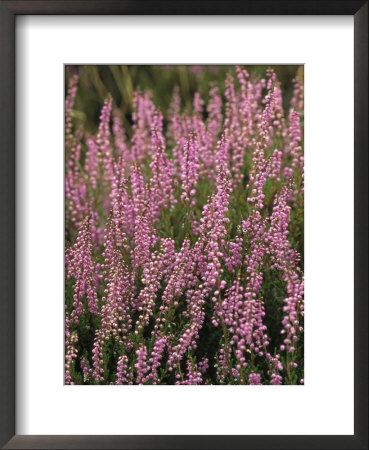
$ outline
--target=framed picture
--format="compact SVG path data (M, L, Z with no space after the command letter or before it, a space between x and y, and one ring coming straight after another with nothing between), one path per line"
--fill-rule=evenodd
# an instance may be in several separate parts
M362 0L318 3L262 0L257 2L197 3L102 1L0 1L1 184L1 363L0 444L5 448L348 448L368 448L367 272L368 268L368 3Z

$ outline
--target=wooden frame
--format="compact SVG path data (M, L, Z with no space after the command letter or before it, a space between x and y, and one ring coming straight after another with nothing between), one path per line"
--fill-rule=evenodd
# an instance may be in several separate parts
M368 449L368 230L368 23L368 2L364 0L231 0L225 1L215 0L176 2L169 0L146 1L142 0L88 0L64 1L60 0L26 1L0 1L0 228L0 290L1 294L0 307L0 445L7 449L36 448L64 448L91 449L95 448L190 449L224 448L233 449L249 448L262 449L308 449L312 448L331 449ZM355 49L355 145L354 150L355 182L355 226L354 256L355 348L355 434L351 436L15 436L15 295L16 291L15 268L15 102L15 17L19 14L234 14L259 15L306 14L329 15L346 14L354 16Z

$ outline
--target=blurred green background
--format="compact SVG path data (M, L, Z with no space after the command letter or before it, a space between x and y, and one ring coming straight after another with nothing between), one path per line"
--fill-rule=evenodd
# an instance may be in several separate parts
M215 65L193 66L179 65L175 66L161 65L81 65L79 66L66 66L65 82L67 87L69 76L74 73L78 73L80 79L73 114L77 127L81 124L88 133L95 133L98 124L101 107L106 96L111 93L115 107L121 110L123 120L128 136L130 136L132 105L132 95L135 90L152 90L155 105L165 114L172 98L174 87L179 86L184 107L190 104L196 91L200 92L206 102L208 98L209 82L217 81L222 94L224 90L224 84L227 73L231 73L236 78L235 66L225 65ZM292 79L297 76L303 81L304 74L302 65L244 65L251 76L264 77L267 68L274 68L282 87L284 108L286 112L293 92Z

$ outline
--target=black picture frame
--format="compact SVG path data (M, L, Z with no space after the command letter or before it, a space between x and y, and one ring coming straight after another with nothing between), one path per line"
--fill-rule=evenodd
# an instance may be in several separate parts
M120 449L313 449L368 449L368 1L362 0L194 0L181 1L165 0L82 0L0 1L0 256L0 445L7 449L95 449L99 448ZM15 306L16 284L22 281L15 279L16 226L15 205L15 160L15 17L21 14L137 14L156 15L160 14L261 15L354 15L354 68L355 72L354 109L355 118L354 133L354 209L354 296L355 320L354 343L355 347L354 380L354 435L346 436L178 436L45 436L15 436L15 326Z

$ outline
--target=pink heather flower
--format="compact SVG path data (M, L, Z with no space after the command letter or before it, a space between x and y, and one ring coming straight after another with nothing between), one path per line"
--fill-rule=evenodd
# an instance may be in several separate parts
M120 164L120 157L118 163L114 165L114 175L111 181L111 191L110 196L111 212L113 219L117 241L117 245L121 247L125 243L127 235L132 236L134 231L136 214L135 211L134 204L128 192L128 181L125 177L123 164Z
M162 265L161 269L162 271L163 281L166 286L175 268L174 263L175 265L176 256L175 247L175 243L174 239L170 238L160 238L160 246L163 254L162 259Z
M204 359L197 364L199 371L203 374L208 370L209 366L209 360L206 356Z
M202 384L202 375L198 368L197 364L192 362L188 360L186 364L186 379L182 381L183 382L179 384L190 385L197 385Z
M146 346L143 345L142 344L136 352L137 358L137 362L135 365L137 375L136 378L136 383L139 384L143 384L144 377L147 372L148 372L149 368L146 361L147 355L147 350Z
M134 132L131 142L132 142L131 151L133 162L139 163L152 152L151 137L151 131L156 110L151 98L152 96L150 92L143 93L138 92L133 93L133 104L134 110L132 117L134 123L132 128Z
M65 104L65 126L66 148L69 149L73 148L75 138L72 132L73 127L72 118L72 111L74 104L77 92L77 86L79 79L79 75L75 74L70 77L68 85L68 89Z
M92 377L96 383L103 382L104 380L104 369L103 364L104 366L103 357L103 340L99 331L100 330L96 330L92 352L93 368Z
M111 180L113 177L113 155L112 146L110 140L111 133L110 130L110 123L112 107L112 97L110 96L106 99L105 99L103 107L101 111L99 128L96 140L98 147L98 152L100 160L101 160L104 172L104 176L107 180Z
M145 209L148 195L144 180L141 169L136 165L131 168L130 181L132 192L132 200L135 216L136 221L138 216L142 215L142 211Z
M237 76L240 86L239 108L241 113L241 127L239 127L241 131L241 141L244 146L249 145L251 138L255 133L253 120L256 115L257 117L257 107L261 94L261 89L256 87L249 79L249 75L246 69L236 65Z
M296 111L301 112L303 111L304 103L304 91L302 82L297 78L296 78L292 80L294 85L293 96L291 100L291 108L295 109Z
M253 153L252 166L252 171L250 175L250 181L247 187L249 189L250 193L247 200L251 204L253 204L256 209L262 209L264 205L264 200L265 196L263 190L265 184L269 176L271 168L269 162L265 157L264 150L262 143L257 142L255 149Z
M200 159L200 168L199 172L201 176L207 177L212 181L214 177L214 150L213 137L207 130L205 122L198 116L194 116L191 124L187 125L187 129L185 134L187 136L192 133L193 133L198 146Z
M302 137L300 123L300 114L291 108L289 116L289 126L287 135L289 143L289 150L292 157L292 168L298 167L303 169L302 151L300 144Z
M244 112L241 106L236 92L233 78L229 75L226 80L226 88L225 92L226 100L225 111L226 109L224 126L227 137L227 143L229 148L230 158L232 162L231 167L235 188L242 179L242 175L241 171L244 163L245 150L248 140L248 135L247 130L244 126L242 119L240 121L240 112Z
M282 377L280 375L273 373L271 377L271 379L270 384L273 385L281 385L282 383Z
M194 270L194 262L192 258L192 254L190 251L190 241L185 240L179 253L176 253L172 268L172 272L167 282L161 301L161 305L159 308L159 313L156 319L155 331L166 329L168 325L166 319L167 315L172 308L178 308L178 298L182 295L185 288L189 283L192 277Z
M160 287L160 283L162 275L161 271L163 254L163 252L155 252L150 256L150 260L145 263L142 274L141 281L144 286L139 293L137 297L136 307L138 308L140 314L136 322L135 333L138 334L142 332L144 327L148 325L150 318L153 314L153 310L155 305L156 294Z
M78 340L78 336L76 332L70 332L70 324L71 322L67 314L66 316L65 321L65 384L69 385L74 384L72 380L71 372L73 363L76 358L78 354L76 347Z
M133 237L134 247L131 253L133 270L135 273L138 267L144 267L150 262L151 254L150 252L152 247L156 241L156 237L154 233L148 217L148 212L142 211L140 216L136 216L135 223L134 233Z
M174 173L172 161L166 155L164 138L161 132L157 129L153 127L152 134L152 139L153 157L150 165L152 172L152 176L150 180L150 200L149 205L151 216L153 222L157 221L162 207L167 207L171 204L175 204L176 200L173 196L173 175ZM162 116L157 116L159 122L162 120Z
M97 272L98 267L92 262L92 250L91 225L91 218L87 217L82 224L80 229L74 246L67 251L66 256L66 272L67 278L73 278L75 281L73 291L73 309L70 320L74 323L78 323L80 315L84 313L85 309L83 304L83 300L86 296L89 311L98 316L96 281L98 279Z
M131 302L131 294L132 290L130 276L127 269L121 259L110 269L106 276L106 281L107 287L104 292L102 299L103 304L101 310L101 336L105 341L111 335L121 344L123 344L132 326L132 319L130 314Z
M93 137L89 137L86 141L86 145L88 149L87 152L85 162L84 170L87 176L92 189L96 190L98 178L99 169L98 152L98 146L95 139Z
M243 303L238 304L240 308L239 312L240 318L236 332L240 334L240 338L237 344L239 350L245 343L249 345L251 349L257 353L259 348L265 345L268 340L266 333L266 327L263 322L263 318L265 315L264 305L262 299L257 298L259 291L261 287L263 278L261 269L266 250L263 239L266 228L266 220L262 218L259 211L254 210L250 217L243 224L243 229L247 234L249 241L250 251L245 257L246 270L247 274L247 286L244 295Z
M180 336L177 344L172 347L169 352L168 365L173 369L177 366L182 359L188 349L194 350L197 346L196 342L199 337L199 333L202 327L205 316L204 305L205 302L202 288L195 290L189 289L186 294L188 306L185 316L189 319L189 323L184 331Z
M277 81L275 72L271 70L267 75L269 79L267 84L267 88L270 89L270 101L269 105L271 109L269 118L271 122L269 125L269 132L273 135L280 136L284 125L284 115L282 97L281 85L279 81Z
M261 375L257 373L250 373L249 377L249 381L250 385L261 385Z
M275 178L279 181L279 176L281 164L282 152L276 148L271 157L268 157L269 149L273 135L279 136L284 125L284 121L281 94L280 83L276 81L275 72L269 71L267 86L268 92L264 99L265 106L259 118L258 128L259 140L254 142L255 146L252 163L252 169L248 186L250 193L248 200L257 209L263 208L264 202L264 197L263 189L268 178Z
M74 137L73 144L70 149L70 153L66 168L65 181L66 213L66 220L71 222L73 231L76 231L80 227L83 220L87 215L91 213L90 208L90 201L87 184L84 177L79 168L79 162L81 154L81 144L78 137Z
M271 385L281 385L283 380L281 375L279 375L279 372L283 371L283 366L281 362L280 361L280 356L278 353L274 358L270 353L266 353L266 357L268 361L269 366L270 382Z
M193 207L196 203L194 198L196 194L196 187L199 176L199 150L197 142L190 138L186 143L184 147L183 153L183 157L181 160L181 167L180 174L182 190L181 199L187 203L191 203Z
M102 254L104 261L102 267L103 271L103 275L106 279L109 275L109 273L116 266L121 259L121 254L117 250L116 228L113 221L112 215L108 218L107 227L104 231L104 250ZM119 243L119 236L118 241Z
M277 149L275 149L270 159L271 166L270 177L272 179L276 179L279 183L280 179L281 168L282 156L282 152Z
M103 305L101 309L102 319L102 337L105 339L112 334L121 344L125 340L128 332L131 328L132 320L130 314L130 309L133 293L132 276L123 260L122 253L126 238L122 228L122 224L119 219L125 214L119 215L114 210L109 220L105 233L103 258L105 263L102 266L104 279L106 284L106 288L102 299ZM123 333L123 341L118 337Z
M222 384L227 383L227 379L228 379L230 374L234 378L238 372L239 373L238 369L232 370L231 363L230 364L231 356L231 349L228 345L226 349L224 338L223 340L219 352L217 360L217 380Z
M283 327L284 343L280 348L281 351L285 351L289 353L294 353L297 345L299 336L303 330L300 321L304 314L303 300L304 290L304 281L300 277L300 270L298 263L300 258L297 252L291 248L291 245L288 239L288 227L290 219L290 207L286 204L291 190L291 186L284 186L281 191L280 195L275 198L273 212L270 218L270 227L265 236L265 240L270 250L269 250L273 264L272 267L281 271L284 280L287 286L287 296L284 300L284 316L282 322Z
M230 240L229 245L228 252L225 256L225 263L228 270L232 273L234 273L237 268L241 266L242 262L243 240L240 236L236 236L234 242Z
M121 355L123 356L120 356L117 363L116 378L116 383L114 384L118 385L129 384L129 385L133 384L133 373L129 371L129 361L127 356L125 355Z
M231 373L234 378L238 378L240 376L240 372L235 368L232 368L232 369Z
M204 102L202 98L201 97L199 92L195 92L194 96L194 100L193 105L195 114L201 116L203 112Z
M292 109L291 108L289 116L289 125L286 138L288 147L287 146L291 159L291 168L285 168L285 176L289 175L291 177L293 173L297 183L301 185L295 190L294 194L303 194L304 186L304 160L303 151L301 145L302 135L300 121L300 113Z
M150 366L150 371L143 381L148 382L151 378L152 384L157 384L160 382L157 371L161 364L161 360L167 343L167 338L158 337L155 341L149 360Z

